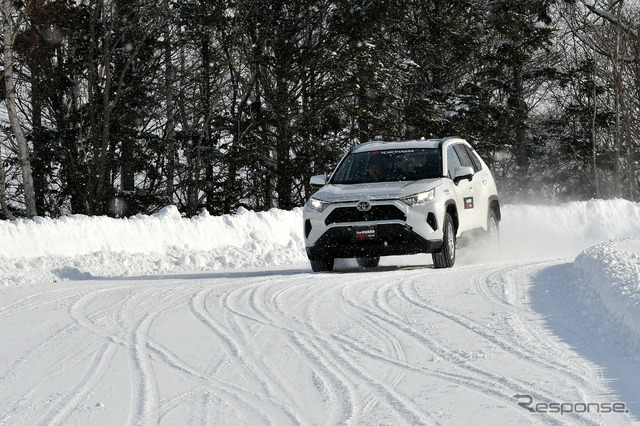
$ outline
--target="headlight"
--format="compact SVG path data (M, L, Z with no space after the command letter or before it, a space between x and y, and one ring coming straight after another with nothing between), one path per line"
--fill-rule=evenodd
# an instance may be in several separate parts
M400 199L409 206L418 205L423 205L431 201L435 198L435 187L433 189L407 197Z
M330 204L331 203L327 202L318 199L312 198L310 198L308 202L308 206L320 212L324 211Z

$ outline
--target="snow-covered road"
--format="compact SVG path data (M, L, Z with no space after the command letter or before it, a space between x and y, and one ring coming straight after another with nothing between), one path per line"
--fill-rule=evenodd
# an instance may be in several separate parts
M640 367L613 346L605 348L578 311L566 306L577 297L574 286L564 281L572 277L566 260L459 266L451 270L435 270L426 265L384 266L372 271L345 268L333 274L311 274L306 265L287 267L83 281L24 286L4 293L0 316L0 424L373 424L439 423L444 424L604 423L617 425L638 420L630 414L602 413L618 402L633 413L640 405L637 383ZM562 404L564 413L532 413L517 403L527 403Z
M246 212L220 217L181 218L171 207L156 215L120 220L77 216L0 224L0 425L65 424L249 424L640 424L640 204L614 200L571 203L558 206L505 206L500 251L462 247L455 268L435 271L426 255L383 259L380 267L362 271L351 261L339 261L334 273L312 274L303 254L299 211Z

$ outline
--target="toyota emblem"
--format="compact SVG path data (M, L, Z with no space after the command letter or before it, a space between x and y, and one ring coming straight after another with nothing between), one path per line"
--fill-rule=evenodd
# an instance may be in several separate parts
M365 212L370 210L371 209L371 205L369 202L365 201L362 201L358 203L356 207L358 211Z

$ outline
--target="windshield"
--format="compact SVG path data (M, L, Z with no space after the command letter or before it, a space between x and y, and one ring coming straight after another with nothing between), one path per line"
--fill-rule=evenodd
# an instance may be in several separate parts
M351 153L346 156L339 166L331 180L330 184L354 184L378 182L409 181L441 177L441 157L438 148L397 149Z

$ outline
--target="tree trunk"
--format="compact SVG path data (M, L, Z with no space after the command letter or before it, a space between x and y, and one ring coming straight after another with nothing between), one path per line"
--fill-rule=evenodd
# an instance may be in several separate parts
M16 105L16 97L15 84L13 76L13 55L14 25L11 13L12 1L8 0L3 0L3 11L4 17L3 21L4 37L4 74L6 97L7 110L12 129L16 138L17 143L23 182L24 197L27 217L32 218L37 215L35 192L29 156L29 151L26 138L19 121Z
M276 191L278 198L278 208L285 209L291 209L293 206L291 200L291 194L293 181L290 170L291 170L290 164L291 160L290 155L290 143L286 123L282 123L278 135L278 139L276 143L276 157L277 167L276 174L277 178L276 185Z
M98 156L94 160L97 165L96 176L97 182L96 186L95 213L102 214L106 212L107 174L107 157L110 139L110 128L113 105L110 99L112 79L111 58L112 53L111 48L111 41L108 35L113 34L116 19L115 12L111 16L111 26L108 30L103 41L102 61L104 73L104 86L102 92L102 112L103 116L101 132L101 137L98 152ZM107 15L105 11L104 15Z
M202 38L202 61L203 75L202 79L204 107L203 110L206 114L205 122L198 141L197 150L197 157L195 175L195 190L198 195L202 186L205 195L204 206L209 210L213 204L211 186L213 179L213 170L209 163L204 165L205 173L205 185L201 184L200 180L202 164L202 146L206 147L210 147L211 143L211 130L209 124L209 119L213 106L211 103L211 86L210 82L211 66L211 56L209 34L205 33ZM194 206L194 214L197 212L199 197L196 195L196 203Z
M85 208L85 214L91 215L96 213L95 187L96 181L95 163L99 156L99 152L100 129L98 117L99 112L96 100L96 95L99 95L98 84L98 70L96 66L97 59L94 55L99 43L96 31L96 24L102 13L103 1L97 0L94 4L90 24L90 33L91 37L89 53L89 60L87 61L89 120L92 161L87 169L88 173L87 178L87 183L82 194L82 198L81 202Z
M624 129L624 137L622 134L618 138L622 140L623 136L624 138L624 147L626 147L626 155L629 191L629 200L634 200L634 183L635 177L633 163L633 151L632 147L633 143L631 132L631 125L630 114L626 100L626 94L622 82L622 76L620 76L620 93L619 97L620 101L620 106L623 116L623 120L622 125ZM620 149L623 149L622 143Z
M621 165L622 137L620 114L621 112L621 97L624 95L621 93L622 87L622 77L618 67L614 64L613 76L614 82L614 94L615 104L614 108L615 112L614 141L614 174L613 178L614 190L614 197L622 197L622 178Z
M621 101L624 94L622 70L623 69L619 68L624 66L624 59L620 60L620 66L618 68L617 62L621 56L620 54L621 46L621 29L619 24L616 28L616 42L614 55L611 59L613 67L613 76L615 103L615 130L614 153L614 193L615 197L622 197L622 173L621 169L622 137L620 114L621 116ZM618 9L618 20L620 15L620 6Z
M598 173L597 162L597 153L596 130L596 123L598 110L597 107L597 88L596 79L597 63L594 57L594 67L592 76L593 78L593 89L592 93L593 107L593 113L591 123L592 160L592 166L593 178L595 193L595 198L600 198L600 189Z
M638 196L637 191L637 178L635 162L635 151L634 140L630 136L629 143L630 150L629 165L629 174L631 198L632 201L636 201ZM635 77L635 89L636 97L640 99L640 25L636 25L636 34L639 34L639 35L634 38L635 44L634 67Z
M3 165L2 159L0 156L0 206L5 217L9 220L14 220L13 216L9 210L6 201L6 183Z
M114 167L120 167L121 173L120 189L126 194L135 192L135 141L129 138L120 138L120 149L119 164ZM134 13L135 4L129 0L116 0L117 12L117 17L113 20L117 21L118 31L127 27L136 27L140 25L139 16ZM127 64L127 60L120 55L116 55L114 70L114 75L119 75L126 72ZM120 49L126 46L129 41L125 32L117 45ZM123 216L129 216L132 212L126 203L122 212ZM128 66L131 68L130 75L136 75L135 64ZM113 140L109 142L113 145Z
M167 120L165 133L167 150L167 173L166 196L169 203L173 205L175 171L176 146L175 133L175 124L174 107L173 86L174 74L172 60L172 48L170 34L170 30L167 28L165 50L165 80L166 102L167 106L166 115Z
M44 100L43 94L45 90L42 83L43 79L44 56L38 52L33 52L29 57L29 66L31 73L31 78L32 130L32 142L33 146L32 155L33 176L37 210L43 213L46 209L45 196L47 185L45 170L45 164L48 160L45 155L45 150L44 129L42 125L42 108Z
M514 94L516 102L516 130L515 153L515 158L517 177L517 181L519 184L519 192L526 194L528 190L529 177L528 176L529 161L526 137L526 124L527 110L524 98L524 91L521 70L519 66L514 66Z

